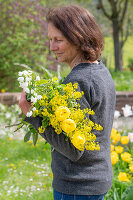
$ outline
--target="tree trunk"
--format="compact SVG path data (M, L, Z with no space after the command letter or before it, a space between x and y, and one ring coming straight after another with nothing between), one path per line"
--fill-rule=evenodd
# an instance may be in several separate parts
M115 17L112 21L113 23L113 35L114 49L115 63L115 71L119 71L117 70L121 71L122 69L122 50L121 45L119 39L119 28L118 21Z

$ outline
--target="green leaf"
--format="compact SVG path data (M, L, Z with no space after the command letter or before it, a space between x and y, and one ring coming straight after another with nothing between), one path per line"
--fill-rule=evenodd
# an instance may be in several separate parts
M35 134L34 132L32 136L33 137L33 141L34 147L36 145L38 138L38 132L36 130Z
M132 200L133 194L133 185L131 185L127 187L126 188L122 195L122 200Z
M47 117L43 117L42 124L43 128L46 128L48 126L49 120Z
M31 132L29 131L25 134L24 138L24 142L28 142L29 141L31 136Z
M26 94L26 98L28 102L31 102L31 94Z
M114 200L118 200L119 198L119 197L116 187L114 190Z

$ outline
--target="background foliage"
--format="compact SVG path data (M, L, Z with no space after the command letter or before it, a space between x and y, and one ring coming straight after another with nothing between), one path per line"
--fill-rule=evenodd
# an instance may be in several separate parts
M58 64L54 56L49 51L49 44L47 36L47 25L45 19L46 13L49 7L58 5L63 4L75 3L80 5L86 8L95 16L96 20L100 25L103 31L105 38L105 46L103 54L101 59L105 62L106 66L112 71L114 71L114 55L112 37L111 38L112 30L111 23L106 19L101 10L97 10L97 6L98 0L87 0L83 1L79 0L73 0L73 3L69 0L63 0L65 1L57 0L18 0L0 0L0 60L0 90L4 89L8 92L22 91L18 86L17 77L17 72L23 70L22 65L17 65L14 63L25 64L34 70L44 75L44 69L48 69L51 73L57 73L57 66ZM122 71L122 76L124 76L124 82L122 87L118 88L124 90L132 90L129 84L125 83L130 79L132 83L133 75L133 60L132 53L133 49L132 34L128 40L124 48L123 52L124 62L123 69L127 71L126 76ZM64 77L70 71L66 65L63 65L61 69L61 73ZM116 79L120 80L119 77L116 73ZM132 6L128 11L131 11ZM109 6L106 7L109 9Z

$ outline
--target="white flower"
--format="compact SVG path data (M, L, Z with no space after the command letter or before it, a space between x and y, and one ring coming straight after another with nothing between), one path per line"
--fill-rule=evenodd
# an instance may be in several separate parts
M11 116L11 113L7 112L5 115L8 120Z
M41 95L37 95L37 97L36 98L40 100L42 97Z
M29 82L33 79L31 77L26 77L26 82Z
M40 77L38 75L36 78L37 81L40 81Z
M36 109L34 106L32 110L35 111Z
M28 87L28 82L23 82L25 83L20 83L20 87L22 87L24 89Z
M21 76L23 75L23 72L19 72L18 75Z
M129 138L132 143L133 141L133 132L129 132L128 135Z
M37 97L39 95L36 93L34 93L35 97Z
M114 115L114 119L118 119L120 116L120 112L116 110L115 109Z
M35 92L32 88L31 90L31 94L34 94Z
M31 98L31 102L36 103L37 99L37 98L32 96Z
M23 82L22 84L21 81L19 86L22 88L23 88Z
M24 82L24 77L19 77L18 80L20 82Z
M23 73L24 75L28 75L30 73L28 71L24 70Z
M130 106L126 104L125 107L122 107L124 117L127 117L133 115L133 113L131 109L131 106Z
M29 88L26 88L24 89L26 93L30 93L30 92Z
M27 112L26 116L29 117L33 116L32 115L32 111L28 112Z

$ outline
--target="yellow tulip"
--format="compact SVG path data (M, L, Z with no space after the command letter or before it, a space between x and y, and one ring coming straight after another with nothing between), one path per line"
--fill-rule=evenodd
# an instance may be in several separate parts
M112 151L111 154L111 159L112 165L116 164L119 160L119 158L118 154L114 151Z
M127 136L122 136L121 138L121 142L124 146L125 145L129 143L129 137Z
M115 150L118 154L121 154L123 152L124 148L121 146L117 146L116 145Z
M62 130L68 134L69 136L69 132L70 133L75 130L76 126L75 122L71 119L67 119L63 121L62 124Z
M70 114L70 110L65 106L61 106L57 108L55 112L56 117L58 121L63 121L68 118Z
M120 172L118 176L118 180L124 182L122 181L126 182L129 182L129 180L127 176L127 173L123 172Z
M85 138L83 134L80 133L80 131L77 131L73 136L71 141L74 146L81 151L85 150L84 149L85 142Z
M133 165L132 163L129 167L130 170L133 174Z
M132 160L131 155L130 153L126 152L122 153L121 156L122 160L126 162L130 162Z

